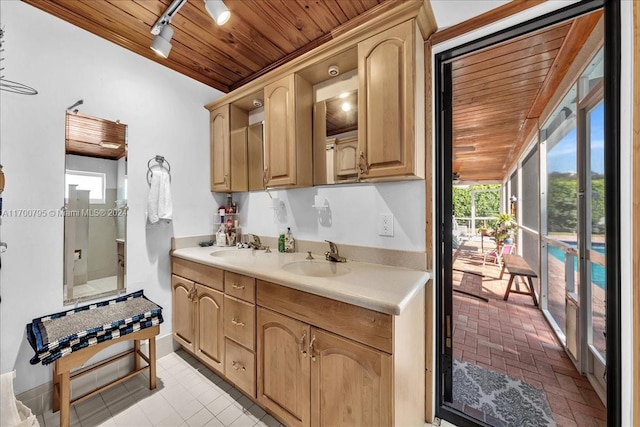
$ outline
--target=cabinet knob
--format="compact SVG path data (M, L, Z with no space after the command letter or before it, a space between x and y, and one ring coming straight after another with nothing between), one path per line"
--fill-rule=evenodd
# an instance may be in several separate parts
M246 368L242 365L235 361L232 361L232 368L237 371L237 370L241 370L243 372L247 371L246 370Z
M367 174L369 171L369 164L368 164L363 151L361 151L360 154L358 162L358 167L361 175L362 174Z
M315 344L316 339L315 335L313 335L310 342L309 347L309 351L311 359L314 363L316 361Z
M306 331L303 331L303 333L300 339L299 344L299 348L302 355L305 359L307 357L307 353L305 349L305 343L307 334Z
M236 326L244 327L245 325L245 323L241 321L237 320L234 318L232 318L231 323Z

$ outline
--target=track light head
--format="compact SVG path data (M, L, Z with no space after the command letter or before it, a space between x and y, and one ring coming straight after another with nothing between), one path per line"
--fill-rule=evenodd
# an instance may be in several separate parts
M205 8L218 25L224 25L229 19L231 15L230 12L222 0L204 0Z
M159 34L155 36L151 45L151 49L159 55L165 58L169 56L170 51L172 47L171 42L170 44L173 34L173 30L170 23L166 23L161 29Z

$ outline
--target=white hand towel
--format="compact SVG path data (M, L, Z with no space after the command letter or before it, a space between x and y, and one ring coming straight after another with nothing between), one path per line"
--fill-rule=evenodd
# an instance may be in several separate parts
M170 189L170 178L168 172L165 170L160 168L156 168L153 170L147 204L147 217L150 224L154 224L161 220L168 222L172 221L172 203Z

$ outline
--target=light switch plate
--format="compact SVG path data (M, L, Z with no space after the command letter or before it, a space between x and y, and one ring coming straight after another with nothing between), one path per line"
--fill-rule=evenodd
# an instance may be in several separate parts
M394 222L393 214L389 213L382 213L379 215L378 226L378 234L381 236L394 236L393 228Z

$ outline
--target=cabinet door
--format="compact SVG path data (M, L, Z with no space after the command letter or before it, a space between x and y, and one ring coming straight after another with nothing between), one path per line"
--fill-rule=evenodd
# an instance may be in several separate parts
M197 331L196 354L199 357L206 363L222 372L223 370L224 345L223 324L223 293L201 285L196 284L197 298Z
M184 347L193 352L195 348L195 322L194 303L192 297L193 292L195 292L195 283L175 275L172 275L172 327L174 338Z
M264 189L265 184L264 179L264 166L263 151L263 127L262 123L257 123L248 127L247 143L248 159L248 190L251 191Z
M335 163L334 163L336 179L343 179L356 176L357 174L357 163L358 159L357 148L357 137L348 138L337 140L335 146Z
M257 339L258 359L257 373L258 383L258 402L281 418L289 426L309 426L310 404L310 379L308 350L310 327L306 324L263 308L259 306L258 311Z
M310 335L312 343L309 355L311 362L311 426L392 426L392 362L391 355L313 327Z
M265 149L265 170L268 186L296 185L296 172L295 168L296 160L295 121L295 107L294 103L295 95L295 84L294 75L292 74L280 80L266 86L264 90L265 102L265 124L266 128Z
M230 191L231 187L230 172L230 105L226 104L210 112L211 162L211 191Z
M358 44L359 69L359 97L358 101L359 121L358 125L359 149L362 158L359 165L361 179L404 175L413 173L415 157L414 101L414 51L415 47L414 21L411 20L373 36Z

